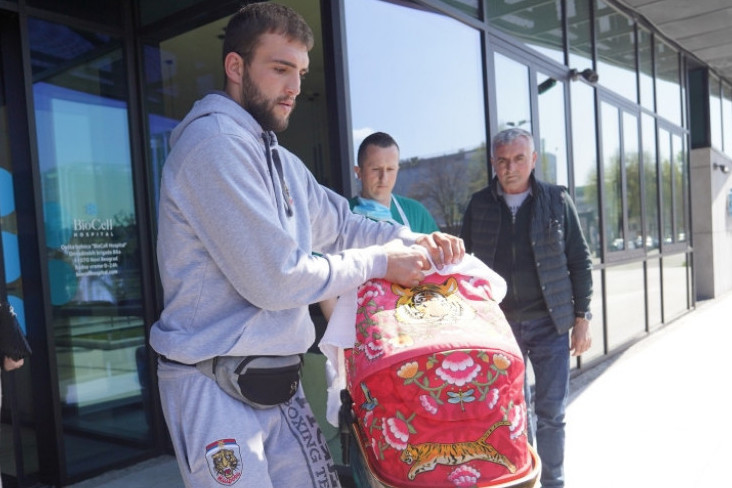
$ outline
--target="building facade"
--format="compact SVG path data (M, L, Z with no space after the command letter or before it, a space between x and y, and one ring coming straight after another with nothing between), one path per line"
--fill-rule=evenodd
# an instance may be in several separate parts
M358 191L352 169L359 142L372 131L390 132L400 144L402 160L397 192L423 201L444 231L457 233L470 195L489 183L489 137L505 127L523 127L535 134L539 178L567 186L576 203L594 263L593 334L596 346L574 365L577 370L597 362L694 308L694 302L732 289L732 84L669 40L633 12L609 0L281 0L302 13L315 32L316 44L289 129L278 139L304 161L322 183L349 197ZM35 353L23 369L4 377L0 466L5 486L66 485L170 450L156 394L155 359L145 340L163 305L154 256L158 189L171 131L203 93L222 88L221 43L226 22L242 1L216 0L0 0L0 258L9 300L18 313ZM313 353L304 385L316 410L322 410L322 359ZM323 427L337 450L338 433Z

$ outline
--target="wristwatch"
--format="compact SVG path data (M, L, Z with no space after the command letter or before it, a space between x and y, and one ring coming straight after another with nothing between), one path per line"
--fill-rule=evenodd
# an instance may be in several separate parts
M577 312L576 311L575 316L579 318L583 318L589 321L592 319L592 313L589 311L585 311L587 312Z

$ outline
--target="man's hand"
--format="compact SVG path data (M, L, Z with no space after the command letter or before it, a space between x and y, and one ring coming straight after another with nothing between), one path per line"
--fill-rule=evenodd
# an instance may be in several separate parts
M440 232L432 232L434 233L424 235L417 238L416 243L427 250L435 266L440 269L447 265L459 263L463 258L465 254L465 250L464 243L462 239L452 235Z
M384 279L405 287L413 287L417 285L424 279L425 275L424 270L428 270L431 267L429 261L421 251L412 247L405 246L401 240L395 240L388 243L384 246L387 256L387 271Z
M576 318L572 331L571 336L570 349L572 356L579 356L591 348L591 334L589 328L589 321L583 318Z
M11 371L15 369L20 368L24 363L24 359L17 360L17 361L9 357L5 356L4 359L3 365L3 369L6 371Z

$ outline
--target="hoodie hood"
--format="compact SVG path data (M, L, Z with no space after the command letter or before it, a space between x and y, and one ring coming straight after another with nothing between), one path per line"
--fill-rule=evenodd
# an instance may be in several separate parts
M260 124L252 117L250 113L243 108L224 91L215 91L209 93L203 98L195 102L192 108L182 121L172 130L170 142L172 148L179 141L181 136L186 129L197 120L213 114L219 114L231 118L233 123L251 132L259 137L264 132Z

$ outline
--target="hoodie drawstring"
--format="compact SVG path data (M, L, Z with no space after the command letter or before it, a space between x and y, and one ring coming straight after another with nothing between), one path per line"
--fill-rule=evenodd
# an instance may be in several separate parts
M293 203L288 187L284 179L282 165L277 149L272 147L276 142L275 135L271 132L263 132L262 136L265 146L265 151L267 160L273 180L273 185L275 184L273 166L275 169L279 178L286 213L288 217L293 217L293 211L292 209Z

